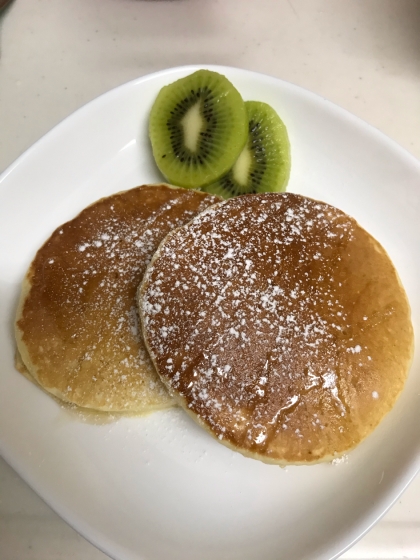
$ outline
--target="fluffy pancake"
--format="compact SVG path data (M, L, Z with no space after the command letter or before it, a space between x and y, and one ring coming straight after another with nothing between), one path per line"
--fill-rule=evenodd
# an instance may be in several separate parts
M153 254L160 242L171 229L183 225L219 199L200 192L162 185L145 185L100 200L83 210L77 217L58 228L38 251L25 277L17 313L16 332L17 346L23 362L29 372L42 387L63 400L88 408L105 411L144 412L170 406L174 404L160 381L147 354L141 335L138 331L138 317L136 307L136 289Z
M182 407L224 444L248 456L278 464L303 464L330 460L353 448L369 434L393 406L405 382L413 352L413 335L408 301L393 265L381 245L351 218L332 206L293 194L272 193L234 198L210 208L183 227L171 232L162 243L149 266L139 290L138 301L145 342L160 377Z

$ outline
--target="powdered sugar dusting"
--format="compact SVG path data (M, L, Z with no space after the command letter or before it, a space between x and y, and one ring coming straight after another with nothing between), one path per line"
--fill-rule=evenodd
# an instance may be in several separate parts
M161 240L171 229L184 224L216 199L204 194L166 187L144 186L103 200L86 209L74 220L63 225L39 252L38 261L48 299L43 302L42 314L50 316L42 328L52 325L53 331L43 333L47 345L49 340L63 340L61 349L56 345L40 357L46 372L52 364L62 375L59 389L67 399L78 404L110 410L137 410L167 403L171 400L155 372L145 348L140 329L136 301L136 291L146 268Z
M330 206L295 195L270 194L236 198L209 209L168 238L153 266L149 268L143 288L141 306L149 346L161 373L187 404L218 436L242 448L270 455L272 441L279 447L286 439L291 450L305 459L320 456L332 432L338 445L345 437L351 423L348 401L352 384L351 359L355 354L363 370L370 361L360 339L353 340L351 319L345 298L346 280L341 271L341 264L353 240L355 229L352 219ZM322 419L327 411L327 425Z
M345 454L341 456L334 459L333 459L331 463L334 465L344 464L348 463L348 455Z

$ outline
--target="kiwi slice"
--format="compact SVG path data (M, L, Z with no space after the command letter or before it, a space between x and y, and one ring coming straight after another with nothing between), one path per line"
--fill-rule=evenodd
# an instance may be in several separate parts
M199 188L217 180L231 168L241 152L247 140L248 132L248 119L244 101L239 93L226 77L215 72L204 70L200 70L190 75L162 88L157 97L150 113L149 132L154 157L157 165L168 181L176 185L188 188Z
M248 141L230 171L215 182L203 188L207 192L227 198L243 194L278 191L285 191L288 181L291 167L290 146L286 127L278 115L271 106L263 102L247 101L245 105L248 113L249 127Z

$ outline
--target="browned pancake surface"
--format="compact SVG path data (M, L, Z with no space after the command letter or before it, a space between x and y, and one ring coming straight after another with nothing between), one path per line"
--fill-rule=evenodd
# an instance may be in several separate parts
M80 406L101 410L141 412L172 405L172 401L158 377L149 358L139 331L135 295L147 265L160 242L172 228L181 226L218 199L203 193L161 185L145 185L98 201L81 212L77 217L58 228L36 254L24 281L17 317L16 334L19 351L25 365L39 384L56 396Z
M186 226L169 234L154 257L139 291L139 305L145 339L158 373L182 406L223 443L243 453L270 462L285 463L307 463L330 459L352 448L368 435L391 408L404 385L413 350L413 335L407 298L389 258L381 246L351 218L329 205L293 194L265 194L235 198L209 209Z

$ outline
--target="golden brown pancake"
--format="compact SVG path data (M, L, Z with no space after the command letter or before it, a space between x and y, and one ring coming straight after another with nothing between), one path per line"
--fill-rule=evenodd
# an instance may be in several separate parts
M161 244L146 273L137 295L145 342L159 375L179 404L225 445L244 454L270 463L301 464L330 460L352 449L370 433L393 406L404 385L413 353L413 335L408 301L393 265L382 246L351 218L332 206L294 194L271 193L233 198L204 212L185 226L171 232Z
M171 229L185 224L197 214L219 199L200 192L162 185L146 185L99 200L84 210L77 217L58 228L38 251L24 279L16 324L16 340L22 360L29 372L42 387L57 397L80 406L103 411L145 412L174 404L160 381L147 354L141 335L138 331L138 317L136 307L136 289L152 256L160 242Z

